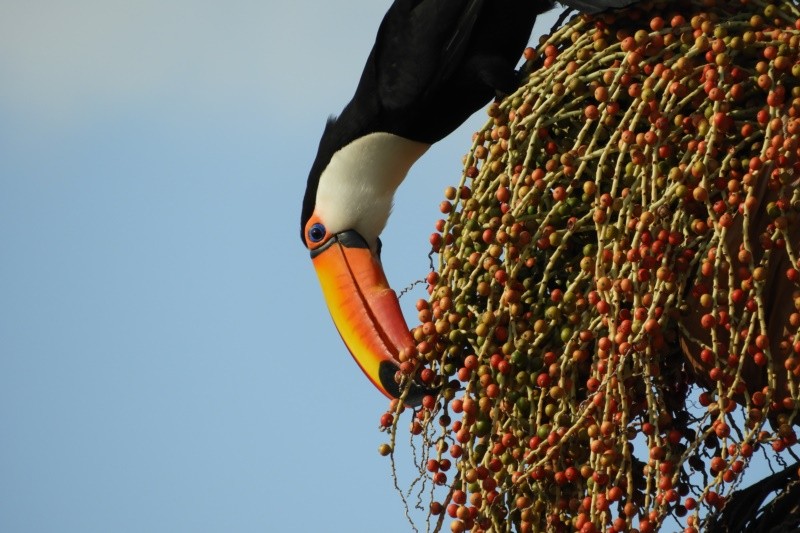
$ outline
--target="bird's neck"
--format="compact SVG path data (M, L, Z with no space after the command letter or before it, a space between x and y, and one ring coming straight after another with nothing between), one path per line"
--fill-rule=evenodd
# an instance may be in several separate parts
M390 133L376 132L360 137L336 151L320 177L316 200L317 209L327 211L319 214L328 225L328 230L334 232L352 229L358 231L372 247L385 226L391 211L394 194L413 164L423 155L430 145L410 140Z

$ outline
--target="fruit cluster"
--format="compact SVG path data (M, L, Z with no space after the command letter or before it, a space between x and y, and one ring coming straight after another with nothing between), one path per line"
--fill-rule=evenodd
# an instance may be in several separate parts
M440 489L431 493L430 517L436 532L447 522L451 531L656 531L671 517L688 531L699 531L723 508L758 447L788 454L797 441L795 429L800 401L800 12L794 2L749 0L645 1L619 13L577 17L525 52L531 74L521 90L488 108L489 122L475 136L460 184L447 189L431 242L440 265L428 278L431 300L418 302L417 353L403 353L404 368L426 385L439 387L412 416L410 431L424 449L423 475ZM391 455L403 406L395 401L380 422L393 441L381 451Z

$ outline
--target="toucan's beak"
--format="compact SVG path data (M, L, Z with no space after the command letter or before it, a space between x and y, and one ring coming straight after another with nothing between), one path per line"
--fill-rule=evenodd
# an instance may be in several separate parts
M336 234L322 247L312 250L311 255L331 315L338 331L353 357L366 375L379 390L389 398L399 398L402 392L395 378L399 367L398 354L405 349L413 349L415 344L402 314L396 294L389 286L379 260L373 254L365 240L355 231L350 230ZM426 390L414 384L405 400L408 405L418 405Z

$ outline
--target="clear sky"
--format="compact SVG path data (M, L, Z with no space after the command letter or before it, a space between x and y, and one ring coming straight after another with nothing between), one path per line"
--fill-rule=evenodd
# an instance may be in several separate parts
M339 111L351 96L388 1L232 1L77 0L66 2L28 0L0 2L0 532L201 532L410 531L390 479L389 463L376 452L384 437L376 428L386 402L356 368L329 319L306 251L299 240L299 211L306 178L326 116ZM424 156L402 187L384 241L383 258L389 280L399 289L427 274L428 239L445 186L459 180L461 157L483 119L480 115ZM423 294L419 291L403 300L406 310Z

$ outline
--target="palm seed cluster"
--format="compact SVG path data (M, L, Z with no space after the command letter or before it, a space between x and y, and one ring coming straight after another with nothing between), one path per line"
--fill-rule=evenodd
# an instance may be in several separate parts
M793 456L800 389L800 12L794 1L688 0L676 2L645 2L618 13L576 17L526 52L530 77L516 93L488 107L489 122L475 136L460 183L447 189L431 244L438 255L438 270L428 277L431 299L418 301L417 352L401 354L403 373L439 391L411 414L410 431L427 505L429 531L609 531L702 530L724 507L758 450ZM395 401L380 421L391 440L380 451L393 457L396 440L406 427L403 403Z

